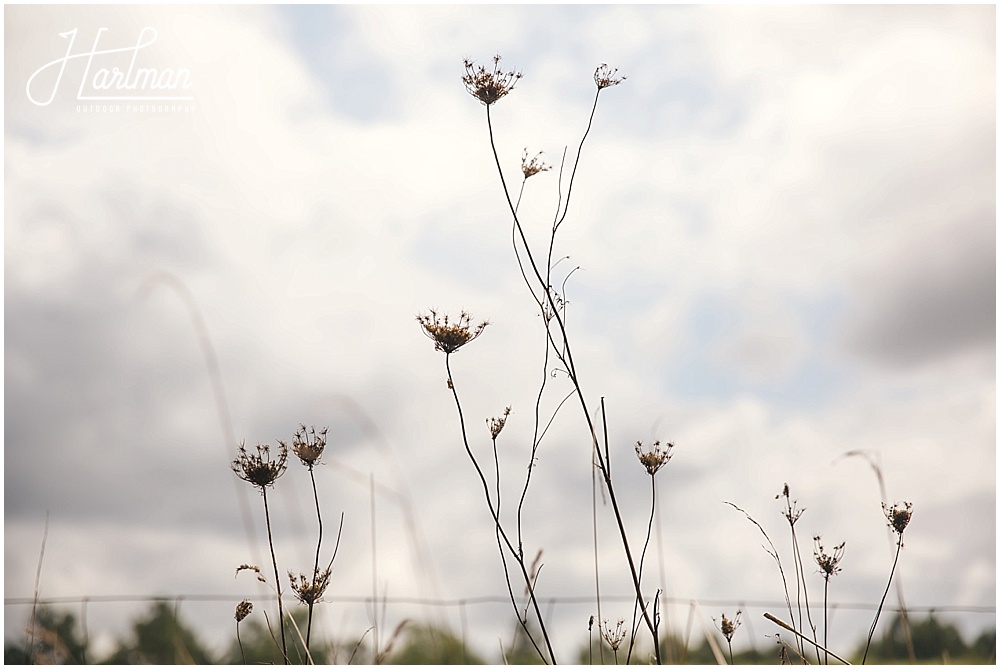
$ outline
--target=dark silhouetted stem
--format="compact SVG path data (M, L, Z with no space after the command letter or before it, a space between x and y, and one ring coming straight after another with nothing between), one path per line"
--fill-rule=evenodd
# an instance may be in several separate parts
M283 606L281 596L280 580L274 548L271 527L269 517L269 510L266 493L266 487L261 487L265 510L265 515L268 537L268 542L270 549L275 578L275 587L279 612L279 626L281 635L283 659L285 664L288 664L287 650L284 627Z
M315 585L319 575L318 567L323 533L323 527L318 497L318 493L314 475L314 467L310 465L309 470L314 496L314 500L317 512L318 530L318 539L314 565L313 579L312 584ZM307 633L306 636L306 649L308 653L310 644L311 626L313 617L314 601L310 601L308 607Z
M890 588L902 545L902 533L898 538L896 552L886 589L876 613L874 620L869 633L863 658L862 665L865 664L875 630L887 596Z

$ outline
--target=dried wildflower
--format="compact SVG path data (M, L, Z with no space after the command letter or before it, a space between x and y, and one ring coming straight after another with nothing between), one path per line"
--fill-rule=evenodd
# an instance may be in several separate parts
M298 579L290 570L288 573L292 589L300 602L306 605L311 606L322 597L329 583L331 574L331 570L328 568L322 571L314 573L314 577L310 582L304 574L299 574Z
M782 513L791 526L794 526L795 522L799 519L804 512L805 508L800 509L796 508L797 500L790 500L790 490L788 484L785 483L781 494L775 497L775 499L785 498L786 508Z
M595 71L594 76L594 80L599 90L620 84L627 77L617 77L618 68L611 69L607 64L602 63Z
M814 539L815 546L814 551L814 558L821 572L827 581L833 575L841 571L839 564L844 554L845 541L834 547L832 555L826 554L820 536L815 536Z
M541 151L529 160L527 148L525 148L522 157L522 163L521 168L525 179L544 171L549 171L551 167L540 160Z
M487 423L493 440L497 440L496 439L504 427L507 418L511 412L511 407L507 405L501 417L487 419Z
M653 449L648 452L643 452L641 440L636 442L635 450L640 462L646 469L650 476L654 476L659 469L669 461L672 456L673 443L668 442L666 448L661 450L661 443L658 439L653 445Z
M235 611L235 619L238 623L243 621L248 616L249 616L253 609L253 604L245 599L238 604L237 605Z
M285 471L287 456L287 447L279 442L278 456L276 460L271 459L269 445L257 445L257 454L250 454L247 450L244 443L240 445L238 456L231 464L232 470L242 479L258 487L263 492L267 486L272 486L274 482Z
M426 335L435 342L435 349L449 354L454 352L469 342L480 336L485 328L490 323L484 321L473 327L471 322L472 316L463 310L456 321L451 322L448 316L439 317L435 310L430 310L429 315L418 315L417 319Z
M482 65L477 65L468 59L464 59L465 75L461 78L469 93L486 106L491 105L510 92L521 77L523 73L513 70L504 73L499 66L501 55L494 55L492 72Z
M741 623L741 610L738 610L733 620L731 620L723 613L721 617L721 623L717 621L713 618L713 622L716 622L721 632L728 642L730 642Z
M305 425L301 425L294 435L293 439L292 450L302 463L311 470L321 457L325 447L328 428L323 428L318 434L313 426L307 431ZM279 441L282 446L285 444Z
M262 583L267 583L266 577L262 574L260 568L256 566L247 564L242 564L237 568L236 573L236 577L242 571L247 570L252 571L257 574L257 580Z
M614 632L612 632L607 620L604 620L602 628L602 636L614 652L616 653L627 634L627 630L624 626L624 620L619 618Z
M891 507L883 504L883 509L889 524L897 534L901 536L906 528L912 517L912 503L908 502L896 503Z

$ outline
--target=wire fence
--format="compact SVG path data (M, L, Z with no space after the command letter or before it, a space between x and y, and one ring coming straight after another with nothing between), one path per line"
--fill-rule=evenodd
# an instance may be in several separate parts
M97 603L215 602L238 602L245 598L269 599L256 593L248 593L244 595L220 594L135 595L104 595L49 597L17 597L5 598L4 606L47 605L63 605ZM510 597L505 595L483 595L458 598L433 598L394 596L378 597L377 604L441 607L460 607L491 604L510 604ZM660 597L668 605L705 608L734 607L753 609L760 608L779 609L786 606L786 602L774 600L695 599L671 597ZM908 613L947 613L996 614L996 606L976 605L948 605L907 605L904 610ZM551 608L561 605L576 605L594 603L593 596L560 596L548 597L538 596L539 603ZM369 605L373 602L370 596L333 595L323 597L323 602L332 603ZM875 611L879 606L873 603L829 602L826 607L833 610ZM634 602L634 595L601 595L602 602ZM885 612L901 612L900 607L887 605L882 607ZM821 609L823 605L819 603L810 603L811 609Z
M242 594L175 594L171 595L127 594L27 597L9 597L4 600L6 620L30 619L32 611L45 607L64 607L76 610L86 646L94 631L87 621L106 606L130 608L143 605L169 604L177 616L185 602L190 616L194 612L189 608L192 603L204 613L217 612L222 606L233 607L245 598L263 603L275 601L274 593L249 593ZM470 620L484 618L505 626L504 618L496 618L496 612L510 613L511 599L505 595L482 595L452 598L407 596L380 596L376 599L362 595L327 595L322 601L333 609L352 609L361 612L362 618L369 618L379 611L419 608L426 612L437 612L456 623L463 650L476 635L470 635ZM757 649L752 620L760 620L765 612L781 615L788 612L789 603L783 600L700 599L660 596L664 611L673 610L674 627L685 646L701 635L698 630L707 622L706 612L742 611L751 633L748 640L752 648ZM977 627L995 625L996 605L906 605L905 610L910 617L939 614L962 617ZM538 598L546 620L579 618L586 611L588 617L596 602L594 596L552 596ZM878 604L859 602L828 602L827 607L830 616L839 610L846 615L867 617L878 609ZM631 606L635 600L634 595L601 595L601 601L607 610ZM901 613L900 607L886 604L883 613ZM822 604L811 603L811 610L822 609Z

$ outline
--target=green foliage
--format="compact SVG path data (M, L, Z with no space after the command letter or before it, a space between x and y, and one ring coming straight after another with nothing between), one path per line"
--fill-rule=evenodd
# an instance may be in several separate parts
M235 619L232 642L222 661L232 664L243 664L245 659L247 664L282 664L279 632L271 615L272 631L268 631L263 614L255 611L251 616L239 624L239 642L236 638ZM295 664L308 664L310 655L314 664L328 664L333 660L332 655L336 655L329 646L318 640L315 627L315 618L309 656L305 651L303 642L295 628L286 618L286 635L288 646L289 662ZM295 608L291 614L304 639L308 614L306 608ZM348 658L342 657L343 662ZM242 654L240 647L242 641Z
M973 656L986 662L991 663L996 663L996 630L994 629L985 631L978 636L971 645L970 648Z
M932 614L921 620L910 619L910 629L915 657L918 662L950 662L960 658L967 661L995 659L995 631L982 633L972 646L967 646L960 633L954 625L941 622ZM873 641L868 657L870 662L883 663L907 661L909 657L901 618L897 615L879 641ZM863 646L857 654L859 658L864 652Z
M393 664L419 665L436 664L484 664L483 659L466 647L462 640L454 635L451 631L430 625L414 625L407 628L404 644L401 649L391 655L388 661Z
M131 638L119 642L117 651L104 663L115 664L208 664L214 661L201 645L191 630L183 624L169 603L160 601L153 604L147 616L133 623Z
M36 611L32 643L32 632L27 632L22 643L5 643L4 663L8 665L13 664L82 664L86 662L86 643L77 636L77 621L72 613L59 613L43 607ZM29 645L33 645L33 649L29 649Z

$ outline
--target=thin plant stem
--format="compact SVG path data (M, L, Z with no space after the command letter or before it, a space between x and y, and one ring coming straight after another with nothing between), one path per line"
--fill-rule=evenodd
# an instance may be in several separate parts
M655 474L650 475L651 487L651 509L647 529L647 534L640 560L639 571L639 577L641 581L646 553L648 548L651 536L656 507L656 495ZM626 664L630 663L631 656L634 646L636 634L636 621L638 609L640 602L636 601L633 612L632 629Z
M380 664L379 658L378 600L378 591L377 587L378 579L377 564L376 517L374 473L370 473L369 478L371 537L372 559L372 606L373 638L373 659L375 664Z
M894 560L887 585L874 619L869 633L863 658L862 665L865 664L875 630L887 596L889 591L902 546L902 534L898 534L897 547Z
M242 660L244 665L247 664L244 650L240 636L240 632L239 628L240 624L238 620L236 623L236 633L239 646L241 653Z
M34 664L34 641L36 622L36 614L39 595L40 578L45 549L47 538L49 523L49 513L47 509L46 513L42 540L37 564L32 605L29 639L28 658L28 664Z
M314 585L319 575L318 567L321 547L323 532L323 527L316 483L314 475L314 466L310 465L309 470L314 496L314 500L316 508L318 525L318 538L314 566L313 581ZM309 649L311 634L311 628L313 617L314 601L310 601L308 605L308 610L307 631L305 641L307 654Z
M597 509L596 494L598 484L596 460L591 453L592 463L591 477L592 479L592 520L593 530L594 564L595 588L596 597L597 617L598 621L603 620L601 609L601 594L599 570L599 565ZM604 649L603 643L599 643L600 664L605 664L603 648Z
M789 619L794 620L786 576L777 550L769 536L759 522L743 509L733 503L725 500L724 503L743 513L746 518L755 525L764 537L771 549L764 549L776 562L782 580L787 609L789 614Z
M519 567L527 589L530 600L541 630L548 654L552 664L556 663L555 657L543 618L535 594L531 578L524 563L523 556L515 549L505 531L491 500L491 496L488 482L477 459L472 451L468 442L467 431L464 419L464 415L450 367L450 353L445 354L447 378L456 404L464 447L477 472L483 487L488 507L497 530L501 536L504 544L514 557ZM535 647L543 661L548 661L535 642L523 618L518 616L524 630L529 639ZM512 594L512 603L517 612L517 605Z
M846 665L851 663L824 647L820 647L818 643L810 639L780 619L765 611L764 617L774 623L786 630L792 633L798 638L828 653L830 656ZM804 661L805 657L800 655Z
M491 105L486 105L490 144L506 199L533 273L545 294L553 316L557 323L563 344L563 352L559 357L566 363L568 376L573 384L592 438L593 447L597 450L599 465L603 475L625 552L637 598L643 601L639 579L625 529L624 523L611 480L610 472L599 449L595 429L576 370L564 322L550 286L542 277L528 243L506 184L495 143L490 113ZM656 627L650 617L646 607L642 606L643 619L653 638L656 663L661 663L660 651ZM567 199L562 216L554 227L558 228L567 214L570 195L583 144L582 140L571 176ZM587 134L590 129L600 91L599 88L588 123Z
M268 538L268 542L270 549L275 577L275 585L276 595L279 612L279 625L282 644L282 654L284 663L288 664L287 648L284 627L283 607L281 594L280 581L273 542L266 491L266 486L262 486L261 489L265 511L265 515Z
M807 621L812 632L814 641L817 641L816 632L816 627L813 623L811 617L811 608L810 606L803 562L796 532L793 524L791 529L794 551L793 556L797 563L797 570L801 577L802 585L802 593L804 600ZM817 664L821 663L818 647L816 648ZM800 627L802 626L801 619L801 604L800 607Z
M824 616L824 639L823 643L824 647L828 647L828 597L829 575L827 575L824 584L824 602L823 606ZM824 652L825 664L829 664L828 652Z

